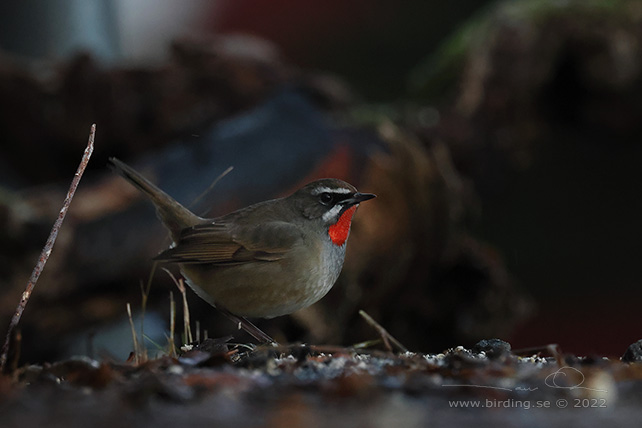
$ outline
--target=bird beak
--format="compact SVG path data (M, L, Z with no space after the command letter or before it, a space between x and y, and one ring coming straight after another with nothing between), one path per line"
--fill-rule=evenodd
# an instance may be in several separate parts
M355 205L367 200L377 197L374 194L362 193L357 192L350 198L344 201L349 205Z

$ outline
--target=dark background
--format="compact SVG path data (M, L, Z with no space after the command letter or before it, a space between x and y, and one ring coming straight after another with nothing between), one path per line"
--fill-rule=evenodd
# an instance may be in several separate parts
M479 199L479 214L468 221L473 234L496 247L519 284L535 298L537 313L508 338L514 348L558 342L567 351L620 356L629 344L640 339L640 275L642 192L640 124L624 129L607 121L579 119L576 112L589 97L595 98L582 83L582 75L561 67L561 77L548 90L564 96L549 104L544 92L535 107L549 131L530 140L528 162L494 170L492 165L470 173ZM364 102L396 106L408 100L439 108L450 101L447 95L420 96L409 83L410 75L472 16L490 7L487 1L459 1L444 2L408 1L267 1L166 2L154 8L151 2L116 2L94 2L92 7L74 1L5 1L0 4L0 48L15 56L43 60L61 60L79 49L87 49L109 67L132 62L154 64L162 61L164 48L174 36L183 34L250 33L275 42L287 58L302 68L324 70L344 78Z

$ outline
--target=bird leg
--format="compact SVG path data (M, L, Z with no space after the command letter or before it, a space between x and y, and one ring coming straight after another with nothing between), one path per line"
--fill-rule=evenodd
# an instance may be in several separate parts
M235 315L225 308L219 305L214 306L224 315L229 319L236 324L254 338L260 342L274 345L278 345L277 342L247 319L246 318Z

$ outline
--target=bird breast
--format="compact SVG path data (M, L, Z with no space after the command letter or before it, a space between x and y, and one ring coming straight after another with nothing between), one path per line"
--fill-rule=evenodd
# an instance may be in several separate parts
M341 271L345 254L345 244L337 247L329 238L312 245L301 244L292 248L283 259L275 261L259 261L235 265L214 267L206 264L186 264L181 266L181 270L191 288L202 298L215 306L222 306L234 314L247 317L258 317L269 318L289 314L313 304L325 296L335 283Z

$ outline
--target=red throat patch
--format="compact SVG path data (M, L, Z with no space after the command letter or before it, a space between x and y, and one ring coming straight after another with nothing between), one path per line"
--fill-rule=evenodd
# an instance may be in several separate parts
M357 206L355 205L346 210L340 217L338 221L333 225L329 227L328 233L330 238L334 244L338 246L342 246L346 241L348 237L350 229L351 223L352 218L356 210Z

